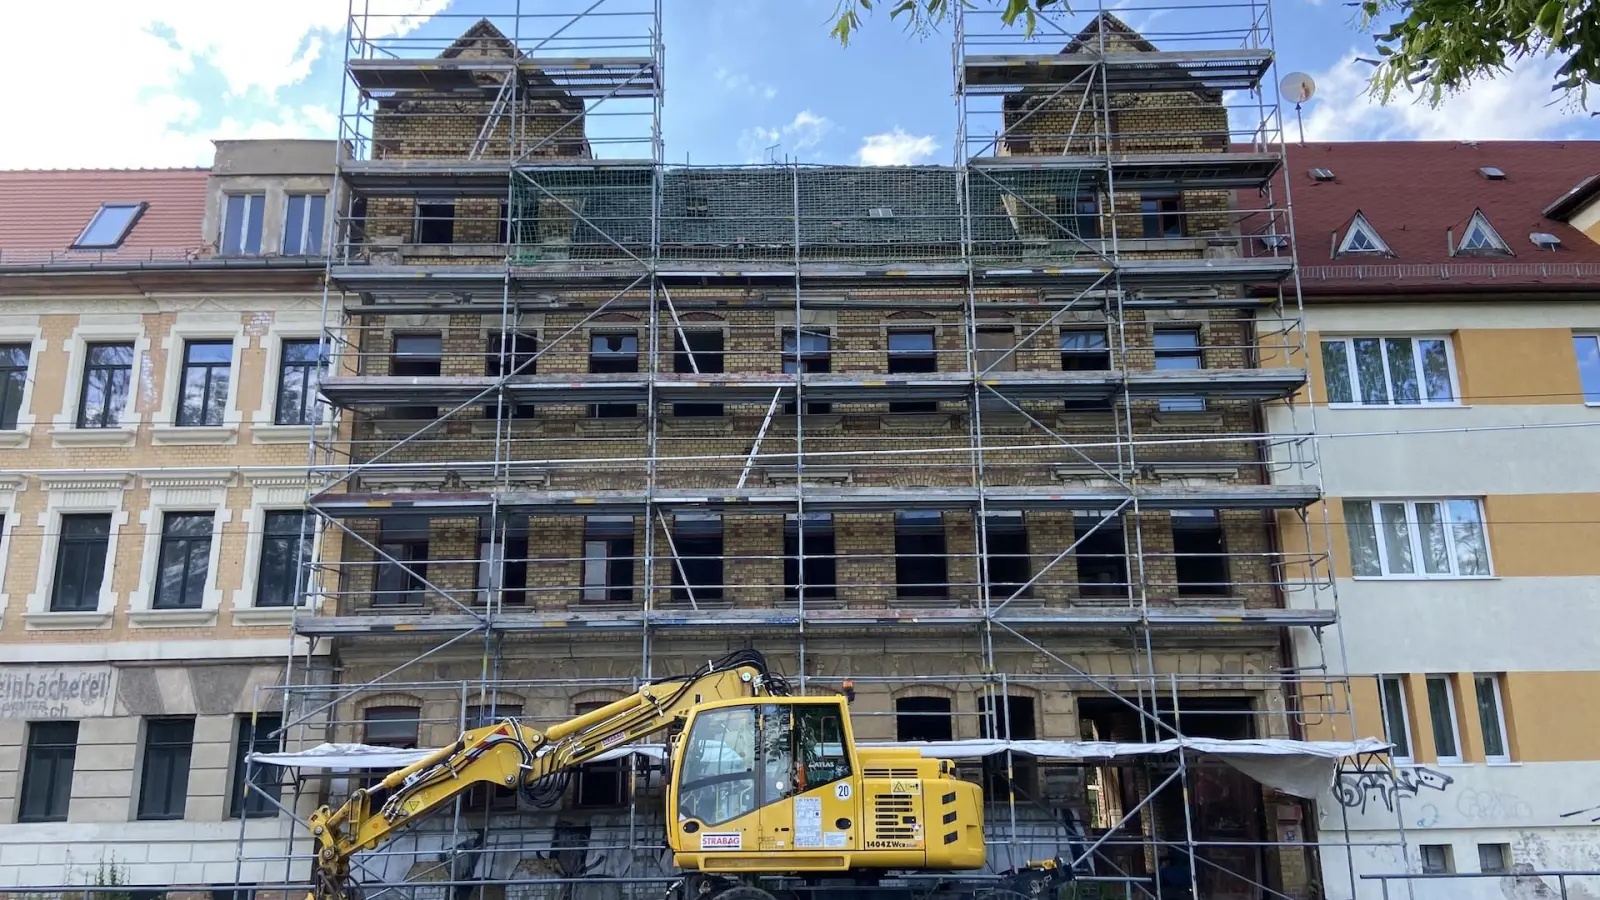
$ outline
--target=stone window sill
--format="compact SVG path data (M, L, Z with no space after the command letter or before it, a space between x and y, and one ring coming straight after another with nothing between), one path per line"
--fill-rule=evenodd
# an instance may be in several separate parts
M153 628L194 626L213 624L217 617L217 609L152 609L150 610L134 610L129 613L129 623L135 627Z
M11 430L9 431L0 431L0 449L19 449L27 447L31 436L31 430Z
M22 613L27 630L81 630L104 629L110 627L112 617L110 611L89 610L91 611L33 611Z
M119 447L132 446L135 440L136 430L130 427L104 428L80 428L59 426L51 429L52 445L58 448L87 447Z
M152 445L220 445L233 443L237 440L238 426L164 426L153 426L150 430Z
M271 626L288 626L296 616L296 607L251 607L236 609L232 612L232 625L246 627ZM311 611L306 607L301 607L302 614L310 615Z
M309 442L315 430L317 439L326 440L332 437L332 426L325 424L319 426L297 425L258 424L251 427L251 441L256 444L305 444Z

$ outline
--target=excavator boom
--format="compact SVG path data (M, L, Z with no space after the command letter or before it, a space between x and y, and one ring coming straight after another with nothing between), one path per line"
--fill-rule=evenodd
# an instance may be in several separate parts
M785 696L789 691L783 678L768 671L763 656L753 651L740 651L713 662L686 676L652 682L628 697L541 731L509 719L465 732L456 742L355 791L338 810L324 806L311 816L310 825L316 848L312 900L350 900L351 857L391 839L399 830L441 808L479 783L516 788L533 805L548 806L560 798L568 773L607 751L648 737L669 727L700 703L760 696Z

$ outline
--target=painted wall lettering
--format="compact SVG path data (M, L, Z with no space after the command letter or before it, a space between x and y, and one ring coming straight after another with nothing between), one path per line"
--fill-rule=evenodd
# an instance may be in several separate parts
M0 719L34 719L79 718L109 715L112 710L114 670L108 666L54 668L40 667L0 667Z

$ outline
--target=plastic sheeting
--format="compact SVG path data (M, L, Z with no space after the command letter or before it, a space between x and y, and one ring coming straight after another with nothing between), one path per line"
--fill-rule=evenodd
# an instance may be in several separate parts
M1348 742L1280 740L1230 740L1199 738L1179 738L1150 743L1025 740L966 740L956 741L865 743L865 747L913 749L925 757L960 759L986 757L1011 751L1043 759L1105 760L1176 753L1180 748L1220 760L1262 784L1302 798L1314 799L1332 786L1340 759L1388 749L1388 742L1372 738ZM323 744L306 751L250 755L253 762L314 770L390 769L404 767L429 754L433 750L400 750L356 744ZM665 758L664 744L637 744L608 750L595 759L601 761L622 758L635 753L659 760Z

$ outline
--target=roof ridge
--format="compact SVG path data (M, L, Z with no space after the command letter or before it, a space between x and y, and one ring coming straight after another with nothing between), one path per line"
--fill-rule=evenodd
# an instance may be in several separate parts
M128 173L141 172L156 173L179 172L211 172L212 166L193 166L187 167L176 166L172 167L132 167L128 168L112 167L80 167L0 169L0 174L37 173L45 174L68 173Z

